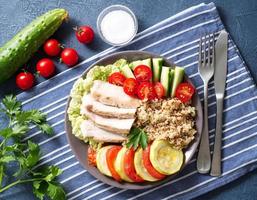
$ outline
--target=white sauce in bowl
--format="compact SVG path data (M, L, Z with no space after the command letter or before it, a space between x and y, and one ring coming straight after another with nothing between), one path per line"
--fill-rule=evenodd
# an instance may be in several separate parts
M136 26L133 18L128 12L121 10L114 10L105 15L102 20L100 26L102 34L105 39L111 43L116 44L120 44L125 43L132 39L135 33L135 26Z

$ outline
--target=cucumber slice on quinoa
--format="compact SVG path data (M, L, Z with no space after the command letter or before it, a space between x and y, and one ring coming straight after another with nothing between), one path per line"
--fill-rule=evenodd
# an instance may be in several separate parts
M165 95L166 97L169 96L170 92L171 85L170 82L170 67L162 66L161 76L160 81L163 86L165 91Z
M171 97L174 97L175 96L175 92L178 85L183 81L184 75L184 68L176 66L174 72L174 77L172 85Z
M153 67L153 82L159 82L160 80L161 73L162 69L163 59L161 58L154 58L152 59Z

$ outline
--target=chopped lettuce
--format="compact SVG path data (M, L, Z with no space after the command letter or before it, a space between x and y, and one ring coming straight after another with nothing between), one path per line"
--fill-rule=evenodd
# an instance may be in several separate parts
M91 147L96 148L97 148L101 147L102 143L95 141L91 138L85 137L82 133L80 127L81 123L88 118L80 114L80 110L82 102L82 97L86 94L90 92L90 88L92 87L93 83L94 80L98 80L107 81L108 77L111 73L120 71L120 67L123 65L126 60L122 59L117 61L112 65L102 66L96 66L91 69L87 74L86 78L85 79L81 78L78 79L74 84L70 94L71 98L71 99L68 110L68 116L72 126L72 133L78 138L82 140L87 143L89 143Z

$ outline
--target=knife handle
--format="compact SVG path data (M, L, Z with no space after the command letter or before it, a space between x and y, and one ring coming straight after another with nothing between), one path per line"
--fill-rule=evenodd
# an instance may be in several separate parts
M211 165L210 149L209 142L209 138L208 119L208 82L205 82L204 85L204 121L201 139L198 155L197 160L197 168L198 172L204 174L209 173Z
M211 171L210 175L213 176L220 176L221 174L221 157L222 139L222 125L223 107L223 96L222 98L218 98L217 96L217 103L216 122L216 128L215 139L213 155L212 162Z

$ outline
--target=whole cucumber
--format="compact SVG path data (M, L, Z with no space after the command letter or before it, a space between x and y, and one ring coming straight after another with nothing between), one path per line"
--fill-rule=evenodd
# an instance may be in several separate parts
M18 68L25 64L44 42L57 30L64 20L68 18L68 12L63 9L55 9L49 11L41 16L37 18L24 28L3 46L0 49L0 84L12 76L16 72Z

